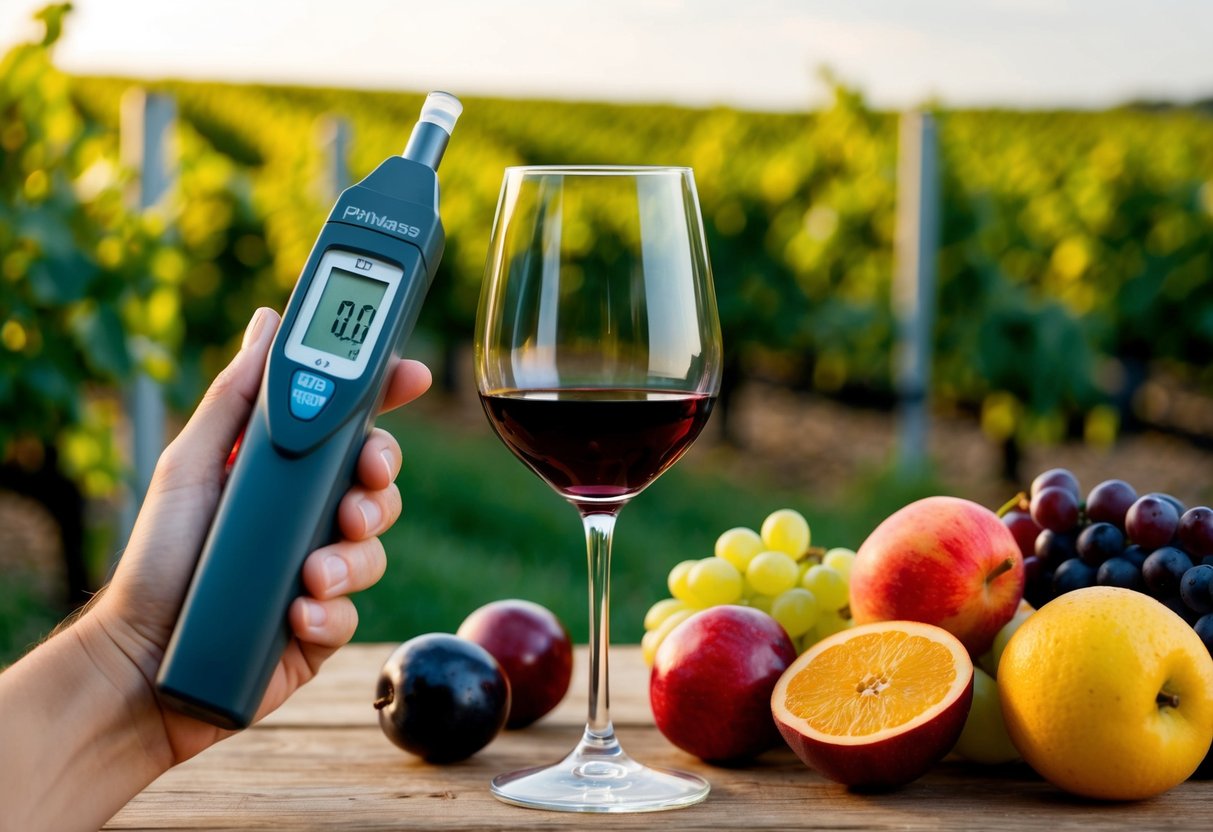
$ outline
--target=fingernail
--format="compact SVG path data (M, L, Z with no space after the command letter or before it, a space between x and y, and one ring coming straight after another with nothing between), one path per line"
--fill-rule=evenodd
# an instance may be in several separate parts
M255 311L247 326L243 337L241 349L246 349L250 344L255 342L265 324L268 310L262 306Z
M378 504L370 500L361 500L358 504L358 508L364 520L366 530L371 531L377 528L382 517Z
M327 613L323 605L319 603L309 600L305 600L305 617L306 623L309 629L320 629L325 623L327 619Z
M393 456L386 450L382 450L380 454L384 462L389 482L393 482L396 476L395 463Z
M348 566L344 559L334 554L330 554L325 557L323 568L326 584L330 592L340 592L345 589L349 571Z

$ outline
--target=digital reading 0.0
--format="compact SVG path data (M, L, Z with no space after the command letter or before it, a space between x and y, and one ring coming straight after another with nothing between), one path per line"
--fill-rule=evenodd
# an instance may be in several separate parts
M341 358L356 359L366 339L387 286L384 282L339 268L333 268L315 311L302 339L304 345Z

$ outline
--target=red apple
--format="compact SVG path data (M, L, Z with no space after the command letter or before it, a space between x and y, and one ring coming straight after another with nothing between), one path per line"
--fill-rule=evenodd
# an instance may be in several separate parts
M572 671L572 645L566 630L555 615L544 606L524 600L510 599L489 603L472 612L459 627L457 635L482 646L499 662L510 682L512 697L506 727L513 729L529 725L552 710L564 697L569 687Z
M650 679L650 701L657 729L675 746L707 761L720 762L748 759L780 743L780 737L770 710L771 693L778 678L797 656L795 648L781 625L763 611L747 607L727 605L701 610L673 629L657 649Z
M1022 597L1024 582L1023 558L1014 536L993 512L975 503L957 498L938 496L915 501L884 520L860 547L851 571L850 607L855 623L891 620L913 620L937 625L954 634L975 657L989 649L997 632L1014 614Z

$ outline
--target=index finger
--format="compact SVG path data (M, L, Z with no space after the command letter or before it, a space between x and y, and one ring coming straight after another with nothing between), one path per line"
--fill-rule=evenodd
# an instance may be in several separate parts
M430 369L421 362L409 359L401 359L390 370L391 377L388 383L386 395L380 412L384 414L416 399L429 389L432 379Z

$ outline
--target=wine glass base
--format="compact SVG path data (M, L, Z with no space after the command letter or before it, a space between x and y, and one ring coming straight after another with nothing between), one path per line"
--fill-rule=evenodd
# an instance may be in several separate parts
M710 791L710 784L704 779L689 773L648 767L631 759L611 737L605 748L588 733L586 739L563 760L551 766L531 768L497 776L491 783L491 793L503 802L528 808L587 813L633 813L659 811L686 807L704 800Z

